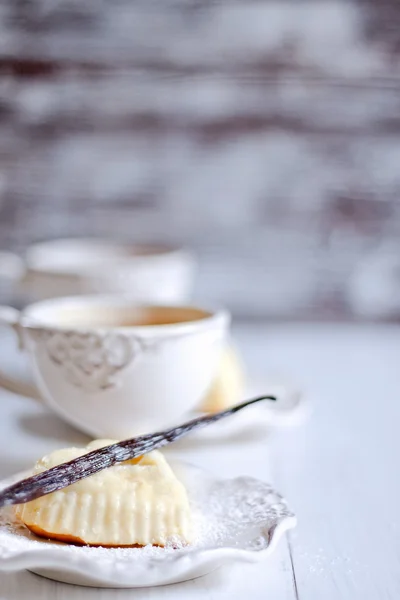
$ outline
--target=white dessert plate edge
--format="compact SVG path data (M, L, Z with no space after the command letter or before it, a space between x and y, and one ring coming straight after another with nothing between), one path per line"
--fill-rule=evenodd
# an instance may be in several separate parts
M172 466L187 487L190 498L196 498L196 512L203 521L201 537L199 542L188 548L173 549L151 548L133 549L119 548L114 549L81 547L39 539L21 526L16 526L5 517L5 508L0 513L0 571L17 571L26 569L43 576L66 583L99 587L128 588L158 586L189 580L209 573L226 564L242 562L259 562L271 554L284 533L296 525L296 518L287 506L286 501L268 484L252 477L239 477L232 479L220 479L197 467L173 460ZM0 482L0 489L24 477L26 472Z

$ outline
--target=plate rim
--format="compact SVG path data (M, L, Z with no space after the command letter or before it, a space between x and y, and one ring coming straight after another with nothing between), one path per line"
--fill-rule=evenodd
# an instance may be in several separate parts
M15 535L12 531L6 532L4 541L0 536L0 571L17 571L25 569L36 572L42 569L60 571L68 574L96 580L99 584L130 588L165 584L165 582L157 583L157 574L153 575L153 583L134 583L137 578L151 579L151 572L165 567L172 570L180 582L185 580L184 574L204 568L209 563L213 565L207 572L231 562L257 563L273 553L283 535L297 525L297 518L287 505L286 500L274 487L265 481L251 476L243 475L232 477L220 477L196 465L175 458L169 462L173 465L196 470L202 473L209 483L241 481L245 486L246 482L255 482L269 486L272 492L284 509L284 514L278 517L267 531L267 545L260 548L250 548L222 546L192 548L188 552L182 551L161 556L151 556L135 564L135 569L129 568L129 560L120 561L116 549L112 549L109 557L90 556L86 547L83 553L75 545L76 551L65 553L65 543L38 539L26 540L28 545L34 541L34 547L13 549L9 555L2 556L1 552L8 535ZM26 471L0 480L0 489L27 475ZM45 544L41 549L36 543L41 541ZM118 581L116 581L116 571L118 571ZM259 523L260 533L263 526Z

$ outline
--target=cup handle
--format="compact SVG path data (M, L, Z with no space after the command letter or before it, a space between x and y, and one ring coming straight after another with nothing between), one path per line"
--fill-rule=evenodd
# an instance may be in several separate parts
M42 402L42 399L39 391L35 385L20 381L9 376L0 371L0 387L16 394L30 398ZM0 306L0 326L5 326L11 328L16 334L18 338L20 348L22 349L22 343L19 319L20 315L19 311L11 307L5 306Z
M17 255L13 253L6 251L0 251L0 277L14 281L18 281L22 279L25 272L25 265L23 260Z

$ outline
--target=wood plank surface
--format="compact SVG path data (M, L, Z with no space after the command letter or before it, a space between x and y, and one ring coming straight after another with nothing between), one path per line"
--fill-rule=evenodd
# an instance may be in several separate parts
M191 0L47 3L4 0L0 4L0 246L22 251L32 240L69 235L99 235L139 241L153 240L188 244L198 253L200 264L196 293L205 300L228 304L237 315L248 317L346 318L363 317L363 305L351 293L353 282L371 254L380 257L386 243L396 245L400 228L399 180L400 136L400 12L397 1L337 0L221 0L201 3Z
M271 327L249 333L243 338L260 368L263 360L268 369L282 369L289 364L292 376L302 381L312 401L313 415L304 427L275 435L271 447L275 481L294 505L299 521L298 528L290 534L290 551L293 562L298 598L302 600L325 599L356 600L397 599L400 593L399 501L400 491L397 463L400 450L398 427L400 416L400 385L398 363L400 344L400 330L396 328L372 328L287 326Z

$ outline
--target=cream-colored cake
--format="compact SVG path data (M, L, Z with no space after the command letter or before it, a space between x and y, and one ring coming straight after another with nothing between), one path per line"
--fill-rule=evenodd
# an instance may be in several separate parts
M243 400L244 392L244 378L243 369L240 358L232 346L227 346L222 353L218 371L213 383L206 396L201 404L201 410L205 412L216 412L227 408Z
M188 498L184 485L177 479L161 452L155 451L141 457L104 470L61 490L15 507L16 516L33 532L43 537L74 543L109 547L120 546L143 546L149 544L163 546L170 540L185 544L190 543L192 537L191 516ZM34 474L42 472L61 463L74 459L97 448L112 444L114 440L96 440L84 448L71 448L59 450L39 460L34 468Z

